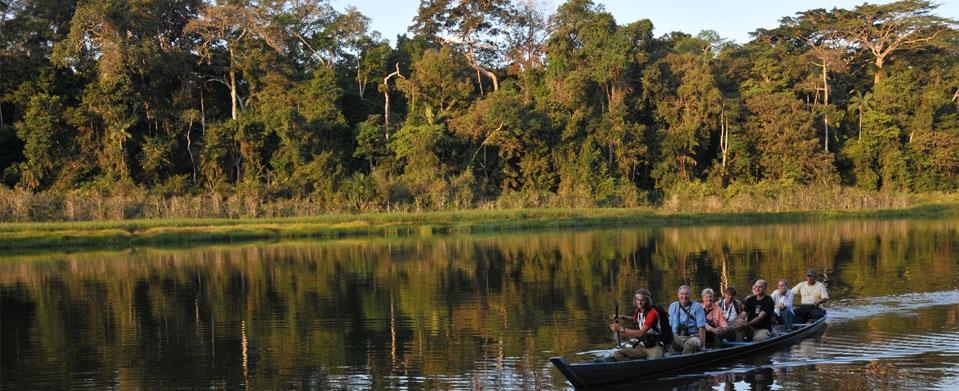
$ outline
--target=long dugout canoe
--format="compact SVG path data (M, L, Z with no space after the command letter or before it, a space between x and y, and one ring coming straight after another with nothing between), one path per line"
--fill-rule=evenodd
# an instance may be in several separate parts
M688 370L697 367L777 347L788 345L813 335L824 328L826 324L825 316L813 322L800 325L788 333L780 334L761 342L724 342L724 347L686 355L671 353L659 359L647 360L641 359L617 362L597 363L593 362L569 363L564 357L555 357L550 359L553 365L558 368L572 385L579 389L595 387L632 380L655 377Z

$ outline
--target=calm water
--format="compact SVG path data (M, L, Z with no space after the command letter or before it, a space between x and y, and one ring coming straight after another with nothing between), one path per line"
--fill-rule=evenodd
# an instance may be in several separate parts
M630 384L630 388L721 389L862 389L959 389L959 220L829 222L813 224L538 232L480 235L262 243L170 249L166 248L0 255L0 389L116 388L213 389L436 389L560 389L570 387L546 359L557 355L586 358L610 346L612 338L605 325L615 299L625 303L637 287L649 287L660 303L672 302L677 285L690 282L696 292L729 284L745 292L753 278L798 280L809 266L826 271L833 300L829 303L830 323L824 334L781 350L648 383Z

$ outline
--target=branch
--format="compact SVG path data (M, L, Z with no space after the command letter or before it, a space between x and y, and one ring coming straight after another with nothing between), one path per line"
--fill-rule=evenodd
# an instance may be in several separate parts
M294 36L302 43L311 51L311 57L315 57L325 66L330 67L332 64L324 59L319 53L319 52L312 47L301 33L295 31Z
M225 79L219 78L212 78L212 77L204 81L204 85L205 84L212 81L213 82L218 82L222 84L229 89L230 88L231 88L230 84L227 83Z
M489 133L482 143L479 145L471 158L468 165L467 165L466 169L469 169L472 165L479 152L482 148L485 145L489 142L491 138L503 128L506 124L501 123L501 125L496 129Z

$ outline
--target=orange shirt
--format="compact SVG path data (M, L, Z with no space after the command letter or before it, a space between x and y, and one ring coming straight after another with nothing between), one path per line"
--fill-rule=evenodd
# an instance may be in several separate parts
M710 331L715 328L725 328L729 326L722 310L719 306L714 303L710 309L704 309L706 313L707 326L706 327L707 331Z

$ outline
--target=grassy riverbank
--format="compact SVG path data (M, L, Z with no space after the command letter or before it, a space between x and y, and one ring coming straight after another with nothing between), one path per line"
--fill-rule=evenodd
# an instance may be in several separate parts
M14 223L0 224L0 248L12 249L27 248L121 246L130 245L194 243L289 238L321 238L368 235L430 235L436 233L502 231L548 228L630 226L640 227L715 224L747 224L792 222L860 218L895 218L916 217L927 218L959 216L959 197L948 198L897 209L877 209L781 212L723 212L690 214L667 213L651 208L621 209L615 208L564 209L469 210L465 211L409 213L334 214L310 217L265 219L160 219L80 222Z

